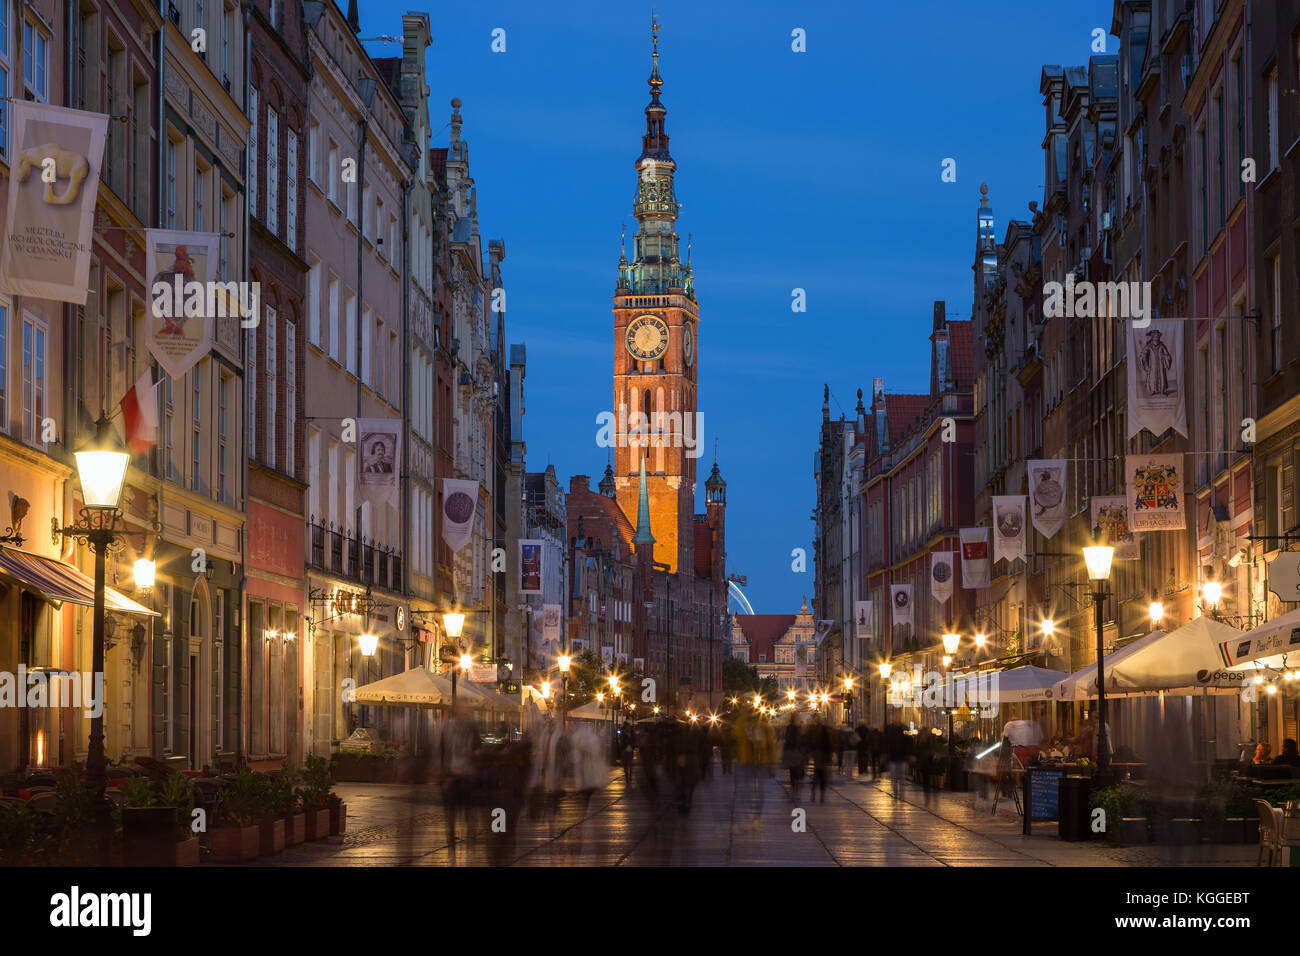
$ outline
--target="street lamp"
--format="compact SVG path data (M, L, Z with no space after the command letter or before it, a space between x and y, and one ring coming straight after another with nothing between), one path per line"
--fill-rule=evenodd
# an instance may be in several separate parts
M134 564L134 578L136 588L145 591L151 591L155 585L156 577L156 564L152 559L140 558Z
M950 655L944 654L941 659L942 666L946 669L950 667L953 661L953 657Z
M942 635L942 642L945 650L945 654L950 657L955 655L959 647L961 638L960 634L954 633L947 633Z
M122 447L106 416L101 412L94 439L74 454L82 494L83 508L72 526L56 530L61 534L71 534L89 545L95 556L92 661L92 674L104 673L105 638L105 561L107 552L124 529L118 525L118 507L130 456ZM103 712L102 706L91 720L86 767L88 782L95 800L97 822L107 825L107 805L104 800L106 785L106 757L104 747Z
M376 652L378 641L378 635L374 633L364 633L358 636L358 644L363 657L369 658L373 656Z
M974 635L974 642L977 649L984 649L987 642L987 636L985 633L979 632Z
M1212 610L1217 610L1222 594L1222 584L1216 580L1207 580L1202 587L1202 591L1204 603Z
M1099 769L1103 774L1109 769L1110 761L1104 674L1103 621L1103 604L1107 596L1106 585L1109 579L1114 552L1114 547L1107 545L1096 545L1082 548L1089 579L1093 582L1094 619L1096 634L1098 704L1097 756Z
M1164 615L1163 603L1158 598L1154 591L1149 607L1149 614L1153 630L1157 629L1160 625Z

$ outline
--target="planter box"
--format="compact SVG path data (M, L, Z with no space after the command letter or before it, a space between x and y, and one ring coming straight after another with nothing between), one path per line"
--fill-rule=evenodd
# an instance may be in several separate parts
M306 837L306 817L304 813L299 813L284 819L286 836L285 841L286 846L293 846L303 843Z
M198 836L192 836L176 843L174 847L175 853L175 867L198 867L200 857L200 842Z
M214 862L225 863L243 862L254 859L258 856L260 840L260 828L256 825L242 828L232 827L223 827L212 830L209 837Z
M285 819L279 819L259 824L259 856L269 856L283 851L286 843Z
M330 812L327 808L319 811L309 811L305 813L306 823L306 841L312 841L324 839L329 835Z
M347 808L345 803L340 803L328 809L329 817L329 835L340 835L344 833L346 829L346 818Z

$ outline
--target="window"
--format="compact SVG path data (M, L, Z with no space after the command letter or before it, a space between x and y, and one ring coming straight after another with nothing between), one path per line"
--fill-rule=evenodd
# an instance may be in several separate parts
M224 504L228 504L226 476L226 461L228 428L227 391L231 377L222 374L219 378L218 387L218 415L217 430L218 434L217 459L217 500Z
M9 10L10 0L0 0L0 98L6 98L10 95L9 77L11 66L11 54L9 30ZM0 109L0 155L8 160L8 125L7 120L9 109ZM5 101L0 99L0 104Z
M1208 142L1207 131L1203 126L1198 132L1201 171L1200 182L1200 206L1203 247L1208 249L1210 239L1209 232L1208 207L1209 203L1208 190L1209 177L1208 162Z
M298 137L294 130L286 129L286 196L285 239L290 249L297 252L298 161Z
M1272 276L1272 372L1279 372L1282 366L1282 304L1281 259L1280 254L1271 259L1270 268Z
M362 193L362 200L360 213L361 217L361 221L360 225L363 236L367 239L372 238L370 230L370 217L369 210L370 202L371 188L368 184L363 186ZM349 216L353 216L353 209L350 202L349 209Z
M1245 193L1245 182L1240 173L1241 161L1246 157L1245 136L1245 118L1246 112L1244 70L1244 58L1239 52L1233 62L1233 68L1236 97L1236 108L1235 112L1237 149L1236 154L1237 165L1236 178L1239 198L1244 197Z
M278 114L272 109L268 108L266 116L267 127L266 144L266 211L265 222L272 234L279 234L278 204L279 195L278 142Z
M169 138L166 147L166 198L165 221L168 228L175 228L176 224L177 190L177 143Z
M258 91L256 87L250 87L248 94L249 99L250 125L247 149L247 191L250 215L256 218L258 205L258 166L259 162L258 137Z
M201 453L202 431L201 406L202 377L201 370L204 366L203 360L190 371L192 385L192 420L191 489L197 491L201 489Z
M22 352L24 439L31 444L45 444L39 441L46 412L46 355L47 329L33 317L29 315L24 318L23 329Z
M257 347L256 328L248 328L247 333L246 390L247 394L246 403L247 427L247 456L256 460L257 382Z
M387 221L385 218L383 199L377 199L374 228L375 232L375 239L377 247L377 252L381 259L387 259L387 252L384 247L385 237L385 229L387 226Z
M328 179L328 197L331 203L338 207L338 178L340 170L338 156L338 148L331 139L329 146L328 155L329 168L326 172Z
M320 179L319 160L319 145L320 133L319 124L314 120L309 123L308 140L307 171L309 180L319 184Z
M266 310L266 360L264 376L266 387L266 400L265 433L266 450L264 461L272 467L276 467L276 422L277 400L277 311L268 306Z
M106 132L106 154L104 160L104 177L112 190L121 198L126 198L127 164L127 129L115 120L109 119ZM117 39L110 34L108 42L108 60L105 75L105 111L112 117L127 112L124 96L126 85L126 52Z
M1217 156L1216 160L1218 169L1217 183L1218 215L1218 225L1221 230L1226 222L1226 197L1227 191L1226 182L1225 131L1223 100L1221 93L1213 99L1217 118Z
M10 302L6 299L0 297L0 432L8 432L9 428L8 379L8 324L10 312ZM4 0L0 0L1 6Z
M1279 143L1280 131L1278 127L1279 112L1278 97L1279 93L1278 84L1278 72L1275 66L1268 74L1266 78L1266 128L1268 147L1268 167L1270 171L1279 165Z
M307 304L309 328L309 343L319 346L321 342L320 308L321 280L321 265L319 259L312 254L309 258L309 266L307 296Z
M360 376L363 383L374 386L371 373L372 353L372 330L373 318L370 308L364 307L362 313L360 368Z
M331 339L329 345L329 356L342 365L342 352L340 347L342 340L339 279L331 273L329 284L329 300L328 305L329 331Z
M211 170L198 167L196 171L195 182L195 209L194 230L200 232L207 231L208 219L205 206L211 178Z
M347 219L355 225L358 225L358 206L357 183L354 175L353 180L345 184L347 188Z
M219 226L221 234L219 248L219 259L218 270L219 276L223 281L227 279L229 274L229 238L227 234L229 230L230 212L229 206L233 201L233 194L227 192L223 186L219 209L220 221Z
M284 437L286 453L284 470L291 475L296 476L296 448L295 443L296 421L296 324L287 321L285 328L285 395L284 399L285 417Z
M132 134L132 154L131 167L133 175L130 200L132 210L138 219L145 221L150 219L152 138L150 128L151 104L149 76L138 72L133 74L132 87L132 105L130 113L130 122Z
M170 375L163 375L162 380L166 384L159 390L163 397L163 434L165 445L165 473L168 480L175 480L174 449L174 381Z
M344 365L350 373L357 374L356 322L357 318L356 299L354 295L348 294L346 301L344 340L342 350L345 358Z
M215 684L214 714L216 745L219 751L226 749L224 733L225 726L224 715L224 633L226 593L224 589L216 589L214 603L214 619L213 623Z
M308 425L307 433L308 498L308 510L309 518L318 522L322 522L320 495L321 490L320 467L320 431Z
M23 27L24 65L24 82L27 89L38 102L46 102L48 97L49 67L49 50L50 40L35 22L26 20Z

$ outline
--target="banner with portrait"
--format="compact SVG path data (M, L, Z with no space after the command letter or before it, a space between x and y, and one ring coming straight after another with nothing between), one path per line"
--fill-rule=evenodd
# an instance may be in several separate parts
M0 251L0 290L10 293L83 305L87 303L95 211L109 117L103 114L63 108L15 98L2 102L10 143L6 231Z
M239 305L231 302L214 281L220 258L220 236L216 234L151 229L146 231L146 274L149 309L146 314L148 348L165 372L174 379L180 378L209 353L215 339L216 316L238 315Z
M892 616L892 625L911 625L913 620L912 609L912 586L907 584L890 585L890 595Z
M1025 496L994 496L992 500L994 549L993 560L1005 559L1010 562L1024 557L1026 552L1025 533L1025 523L1026 500Z
M443 478L442 526L442 538L453 551L458 551L468 543L472 537L474 520L477 510L478 491L479 483L473 480Z
M1125 460L1129 527L1134 531L1183 530L1186 526L1184 503L1183 463L1184 455L1179 453L1164 455L1130 455Z
M544 542L539 539L520 539L518 543L519 593L523 595L543 593L544 554Z
M941 604L947 601L953 593L955 573L954 574L955 552L950 551L932 552L930 572L932 597Z
M1027 463L1031 519L1034 528L1046 538L1051 538L1060 530L1066 518L1065 488L1067 462L1063 460L1031 460Z
M1136 436L1144 427L1156 437L1171 428L1189 438L1186 409L1186 386L1183 357L1183 322L1176 319L1151 319L1148 326L1138 327L1132 323L1126 323L1128 339L1128 437Z
M1126 498L1122 496L1094 496L1090 501L1092 530L1095 537L1114 547L1114 560L1135 560L1139 558L1139 542L1129 523L1129 506Z
M987 527L960 529L963 589L975 589L990 586L989 531Z
M854 635L859 638L866 638L871 636L873 615L873 601L855 601L854 606Z
M399 497L401 462L401 446L403 423L399 418L357 419L359 482L361 497L375 506L382 504L397 506Z

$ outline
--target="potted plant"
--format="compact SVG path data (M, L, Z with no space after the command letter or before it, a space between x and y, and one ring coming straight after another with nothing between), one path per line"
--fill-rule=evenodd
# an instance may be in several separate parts
M197 795L195 787L185 775L178 772L172 774L157 786L160 802L165 806L174 808L176 818L174 866L197 866L199 862L199 838L192 825L192 821Z
M306 818L305 839L310 840L324 839L329 834L330 816L329 812L332 780L329 758L308 755L301 776L304 785L296 790L296 794L300 798Z
M209 838L214 862L231 863L254 859L258 855L260 844L259 820L263 785L251 769L245 764L222 792L222 803Z
M59 798L53 821L53 830L55 837L57 862L63 865L80 865L93 861L96 851L89 831L94 817L93 796L87 785L82 765L74 762L70 767L60 769L54 786Z
M183 774L173 773L163 780L156 782L144 777L127 779L121 786L122 802L113 813L122 830L127 864L174 866L198 865L198 839L188 827L195 800L194 788Z
M306 817L295 788L298 777L297 771L290 769L286 758L282 763L279 775L272 783L273 797L278 814L285 822L285 846L296 846L305 840Z
M257 789L258 797L257 817L259 830L259 856L269 856L283 851L286 844L286 821L281 809L281 803L276 780L260 773L256 775L259 781Z
M0 805L0 859L11 865L33 864L40 861L48 843L46 836L42 832L37 814L24 803L16 803L11 805Z

